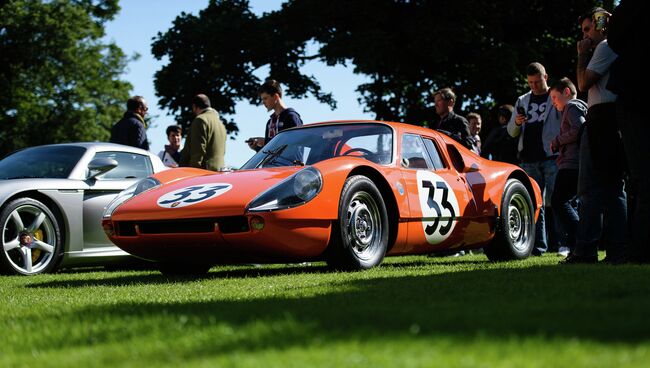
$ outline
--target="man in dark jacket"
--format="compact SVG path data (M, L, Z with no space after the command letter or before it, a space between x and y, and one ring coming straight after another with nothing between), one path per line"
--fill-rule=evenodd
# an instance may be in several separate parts
M293 108L288 108L282 100L282 91L280 83L275 80L269 79L260 86L258 92L264 106L269 112L274 111L267 123L264 138L259 137L253 138L249 138L246 142L252 150L258 151L272 138L278 133L286 129L303 125L300 115Z
M124 114L122 119L115 124L112 128L110 142L131 146L148 150L149 144L146 134L146 124L144 118L148 110L147 104L142 96L134 96L127 100L127 110Z
M514 111L514 107L508 104L500 106L497 113L497 118L500 125L492 129L486 139L483 143L481 149L481 156L492 160L510 163L515 165L519 163L517 156L518 147L518 139L511 137L507 131L507 125Z
M453 108L456 100L456 96L450 88L444 88L433 93L436 113L440 117L440 121L433 128L444 132L471 150L477 150L476 144L470 133L468 120L463 117L454 113Z

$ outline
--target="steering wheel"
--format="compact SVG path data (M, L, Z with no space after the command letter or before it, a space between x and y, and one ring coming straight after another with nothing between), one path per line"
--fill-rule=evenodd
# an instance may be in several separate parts
M341 154L341 156L346 156L354 152L360 152L364 154L364 156L371 156L375 154L371 151L367 149L359 147L355 148L352 148L344 153Z

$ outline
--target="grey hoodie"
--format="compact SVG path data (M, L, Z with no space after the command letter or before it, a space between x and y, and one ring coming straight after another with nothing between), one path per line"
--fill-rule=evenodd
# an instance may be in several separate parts
M559 148L559 155L556 161L558 169L578 169L579 165L579 146L578 148L580 130L582 125L586 119L587 109L587 104L583 101L579 99L574 99L569 101L563 110L560 129L560 133L552 140L552 145Z
M546 153L547 157L553 156L550 147L551 140L556 137L560 130L560 123L561 115L552 104L550 94L549 95L547 101L547 106L549 106L546 111L543 120L544 120L542 133L543 147ZM526 123L519 126L515 123L517 107L522 106L528 111L528 106L530 102L531 90L518 98L515 104L515 113L513 113L507 127L508 133L514 138L519 137L518 150L520 153L523 149L523 145Z

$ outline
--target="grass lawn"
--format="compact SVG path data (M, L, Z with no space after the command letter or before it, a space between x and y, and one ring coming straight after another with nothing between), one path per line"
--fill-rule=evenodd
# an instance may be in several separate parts
M648 367L650 363L650 266L558 265L554 254L519 262L489 263L482 254L456 258L404 257L387 259L381 267L365 272L341 273L327 271L323 264L232 267L215 267L206 278L170 280L153 271L81 271L31 277L0 277L0 367L65 367L76 366L163 367L172 366L205 367L379 367Z

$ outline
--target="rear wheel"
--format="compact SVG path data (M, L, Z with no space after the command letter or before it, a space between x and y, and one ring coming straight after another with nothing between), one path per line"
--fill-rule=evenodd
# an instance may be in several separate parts
M160 263L159 269L162 274L166 276L177 276L198 277L206 275L212 267L212 265L208 264L186 263L171 262L167 263Z
M496 261L522 259L529 257L534 245L535 232L534 209L529 193L523 184L519 180L511 179L506 184L502 197L501 212L497 226L497 233L491 244L485 248L485 253L489 260Z
M339 205L339 218L334 224L332 232L332 240L329 247L327 260L329 265L339 269L356 270L367 269L377 266L382 262L387 248L389 227L386 207L380 192L372 181L364 176L353 176L347 179L343 188Z
M19 198L8 203L0 213L0 222L2 229L1 235L3 250L0 260L0 271L5 274L18 274L31 275L56 271L63 255L63 247L61 239L61 232L59 222L52 212L42 202L29 198ZM32 241L28 244L21 244L20 235L24 230L28 233Z

